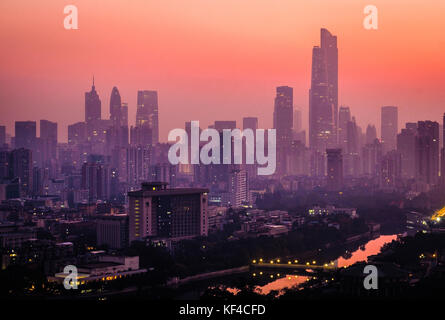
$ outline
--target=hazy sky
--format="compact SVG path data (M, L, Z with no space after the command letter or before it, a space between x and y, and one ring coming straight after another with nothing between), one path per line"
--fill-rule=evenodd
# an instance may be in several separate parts
M165 141L169 130L184 126L184 120L200 120L203 127L216 120L237 120L239 125L243 116L258 116L261 127L270 127L272 123L273 101L276 86L287 85L294 87L294 104L303 108L305 128L307 124L312 47L319 44L320 27L324 27L338 36L339 58L339 104L349 106L363 128L370 122L380 127L380 106L385 105L399 105L399 128L404 122L429 119L439 121L445 109L445 0L162 0L84 0L48 1L0 0L0 124L7 125L7 131L13 134L13 121L46 119L59 122L59 140L66 141L67 125L84 119L84 92L90 90L93 73L96 80L96 88L102 101L102 116L108 118L110 94L113 86L118 86L123 102L128 102L130 125L135 121L137 89L157 90L159 94L160 139ZM370 3L376 5L379 11L379 29L371 32L363 28L363 8ZM79 30L65 30L63 26L63 7L68 4L76 5L79 11Z

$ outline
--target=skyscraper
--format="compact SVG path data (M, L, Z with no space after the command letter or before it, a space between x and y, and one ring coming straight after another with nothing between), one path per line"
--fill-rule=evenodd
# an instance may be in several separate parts
M351 120L351 115L350 108L346 106L341 106L339 110L338 121L338 138L339 144L343 151L344 152L346 152L347 146L347 128L348 124Z
M6 127L4 126L0 126L0 149L3 148L4 144L6 144Z
M439 174L439 125L437 122L429 121L419 121L417 127L416 146L416 181L424 183L427 187L427 188L432 186L438 182Z
M36 141L36 121L15 121L15 149L21 148L25 148L30 150L34 150Z
M383 106L381 109L381 139L383 147L383 152L385 153L396 149L398 128L398 108L394 106Z
M243 130L247 129L251 129L255 132L256 129L258 129L258 118L256 117L244 117L243 120Z
M302 131L302 112L300 109L296 108L294 108L293 119L293 130L297 133L301 131Z
M285 174L287 170L286 167L288 152L290 148L293 136L292 132L293 124L293 88L286 86L281 86L276 88L276 94L274 106L273 121L274 119L274 127L276 130L277 163L277 174Z
M377 133L376 128L374 125L368 124L366 131L366 144L372 144L377 138Z
M233 207L239 207L244 204L249 204L249 190L247 172L244 170L234 169L230 174L228 184L228 189L230 201L230 205Z
M121 107L122 109L121 97L117 87L113 87L110 98L110 118L112 125L116 127L120 127L122 124L122 112Z
M328 190L332 191L336 191L340 190L343 186L343 171L342 150L340 149L326 149L327 157L327 186Z
M407 127L401 130L401 133L397 135L397 150L401 156L401 170L402 177L407 179L411 179L415 178L415 152L417 128L410 128L407 123Z
M84 143L87 139L87 132L86 123L84 122L78 122L68 126L68 144L79 144Z
M32 184L33 172L33 162L32 151L28 149L22 148L12 150L11 155L11 161L10 166L11 174L11 178L20 178L20 184L21 196L26 196L31 194L33 183Z
M144 91L138 91L137 101L136 126L140 127L147 122L151 130L152 138L152 145L159 143L158 103L158 96L157 91L142 90Z
M311 86L309 94L309 131L310 147L314 150L320 153L325 153L326 148L334 147L337 143L338 109L338 60L337 37L332 35L327 29L321 29L321 46L314 46L312 54L312 71Z
M101 119L101 101L95 89L94 80L94 76L93 78L93 82L92 87L90 92L85 92L85 122L88 123L92 121Z
M388 152L382 158L380 162L379 185L381 189L388 190L396 190L400 181L401 175L401 155L396 150L392 150Z
M57 123L46 120L40 120L40 142L42 157L42 161L46 161L57 158L57 144L58 140Z

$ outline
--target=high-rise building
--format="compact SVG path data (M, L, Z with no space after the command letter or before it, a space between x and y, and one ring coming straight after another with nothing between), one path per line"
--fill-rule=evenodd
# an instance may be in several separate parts
M337 191L342 189L343 185L343 170L342 149L326 149L327 157L327 186L328 190L333 191Z
M244 117L243 120L243 130L248 129L250 129L254 131L258 129L258 118L256 117Z
M233 207L239 207L244 204L249 204L249 190L247 172L244 170L235 169L231 173L229 177L228 189L229 193L230 205Z
M319 153L325 153L326 148L336 147L337 141L338 113L338 60L337 37L332 35L325 29L321 29L321 45L313 47L312 58L312 66L311 87L309 93L309 137L311 149Z
M0 126L0 149L3 148L3 147L6 143L6 126Z
M181 239L185 239L200 236L206 236L208 232L207 189L191 188L180 188L168 189L166 183L147 182L142 184L142 190L134 191L128 193L129 201L130 241L138 240L142 240L148 237L156 238Z
M110 118L112 126L119 127L122 125L122 120L121 122L122 116L122 112L121 107L122 109L121 97L117 87L113 87L110 98Z
M380 167L382 156L382 147L380 141L376 138L373 143L367 144L363 147L362 152L362 158L363 162L362 169L363 174L371 178L375 178L379 176L380 172Z
M86 123L84 122L78 122L68 126L68 144L72 145L81 144L87 141L87 130Z
M437 184L439 176L439 125L437 122L429 121L419 121L417 127L417 132L415 149L416 157L416 181L427 185L430 187Z
M11 155L10 151L6 150L0 150L0 181L4 179L9 179L10 177Z
M366 129L366 144L370 144L374 143L375 139L377 139L377 133L376 128L374 125L368 124L368 125Z
M417 124L415 128L410 128L408 123L407 127L401 130L401 133L397 135L397 150L401 156L401 170L402 178L409 179L415 178L415 164L416 160L415 152L416 148L416 144Z
M351 120L351 115L350 108L346 106L341 106L339 110L338 121L338 136L339 144L343 151L344 152L346 151L347 147L347 126L348 124Z
M87 124L92 121L101 119L101 101L95 89L94 78L93 76L93 82L92 87L90 92L85 92L85 121Z
M214 124L213 128L219 132L221 132L225 129L231 130L236 129L236 121L230 120L218 120L214 122Z
M381 139L384 153L391 151L396 149L398 128L398 108L394 106L383 106L381 109Z
M286 86L281 86L276 88L276 95L274 104L273 123L276 130L276 137L277 173L280 175L287 173L286 165L293 136L292 127L293 129L293 88Z
M42 158L43 162L46 162L52 159L56 159L57 155L58 129L57 123L46 120L40 120L40 142Z
M126 159L126 164L127 168L126 170L127 182L131 190L133 190L139 187L143 181L149 180L149 176L151 160L151 148L144 146L132 146L127 148Z
M82 169L82 179L81 186L83 190L88 190L88 199L92 204L98 200L108 200L110 195L110 172L108 164L102 164L98 162L88 162L83 164Z
M19 178L20 182L20 192L22 196L26 196L31 194L33 185L32 181L33 175L33 165L32 151L28 149L22 148L12 150L11 154L10 169L11 174L11 178Z
M296 108L294 108L293 115L293 130L298 133L299 132L301 132L303 128L302 125L303 120L302 119L302 112L300 109Z
M31 150L34 150L36 145L36 121L15 121L15 149L23 148Z
M121 125L125 127L128 127L128 103L124 102L122 102L121 115Z
M380 177L379 185L381 189L392 191L397 189L401 176L401 155L395 149L386 153L382 158L380 162L380 168L379 179Z
M142 90L144 91L138 91L137 100L136 127L139 127L146 123L147 123L152 133L152 145L159 143L159 130L158 107L158 96L157 91Z
M97 245L100 246L106 245L111 249L121 249L127 247L129 244L128 238L129 234L129 219L128 215L124 214L107 214L103 215L97 219Z

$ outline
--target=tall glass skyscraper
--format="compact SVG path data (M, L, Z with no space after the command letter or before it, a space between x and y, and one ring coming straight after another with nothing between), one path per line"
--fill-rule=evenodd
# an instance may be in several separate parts
M337 134L338 120L338 60L337 37L332 35L327 29L321 29L321 45L313 47L312 60L312 71L311 86L309 94L309 115L310 119L309 128L309 142L312 149L321 153L325 153L326 148L331 148L336 146L338 142Z
M158 104L158 96L157 91L142 90L144 91L138 91L137 100L136 126L140 127L147 123L148 123L152 133L152 145L157 144L159 141Z
M99 97L95 89L94 80L94 76L93 78L93 82L92 87L90 92L85 92L85 122L89 123L90 122L94 120L98 120L101 119L101 102Z

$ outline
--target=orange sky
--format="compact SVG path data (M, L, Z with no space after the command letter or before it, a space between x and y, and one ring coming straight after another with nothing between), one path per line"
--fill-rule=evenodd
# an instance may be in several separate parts
M360 125L364 127L370 122L380 127L379 108L383 105L399 105L400 127L404 122L429 119L439 121L445 109L445 19L445 0L242 0L130 0L86 0L48 1L1 0L0 5L0 124L7 125L8 132L13 133L13 121L46 119L59 122L59 140L66 141L66 125L84 120L84 92L90 89L92 74L96 76L96 87L102 101L102 116L108 118L110 93L113 85L119 88L123 101L128 102L130 124L134 123L137 89L159 90L160 139L165 141L169 130L183 126L185 120L200 120L203 127L216 120L237 120L240 125L243 116L258 116L263 127L272 125L273 100L276 86L287 85L294 87L294 102L303 109L307 126L308 91L310 83L311 48L319 43L319 28L325 27L338 36L339 58L339 103L350 106ZM363 28L363 7L373 3L379 10L379 30L369 32ZM77 5L79 12L79 30L64 30L63 25L63 7L68 4Z

